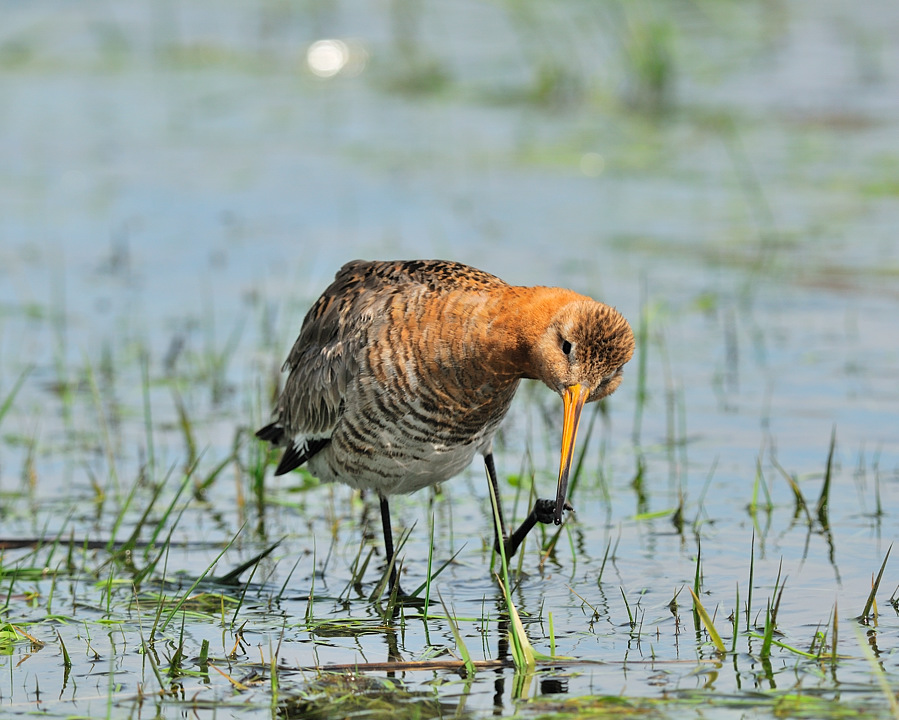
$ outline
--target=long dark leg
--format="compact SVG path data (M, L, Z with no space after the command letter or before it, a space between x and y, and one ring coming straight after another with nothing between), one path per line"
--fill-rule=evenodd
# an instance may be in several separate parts
M489 479L493 487L502 532L505 555L507 559L512 557L531 529L539 522L546 524L550 524L554 522L555 499L538 499L530 513L512 535L507 537L506 528L499 493L496 471L492 453L487 453L484 458ZM498 554L500 539L495 535L494 549ZM565 509L572 510L571 506L566 502Z
M513 556L529 532L537 523L550 524L554 523L554 514L556 503L556 499L537 499L531 512L517 529L505 542L506 558ZM566 500L564 509L569 510L573 509Z
M389 506L387 497L383 495L379 495L382 524L384 539L386 559L387 563L391 566L389 586L391 592L396 588L397 594L400 598L405 595L398 583L397 571L395 559L395 552L393 542Z
M484 459L486 469L490 483L491 483L496 504L496 511L499 517L499 522L502 542L507 543L507 534L500 496L496 471L492 452L485 454ZM495 539L494 546L495 551L499 553L500 541L495 522L493 522Z

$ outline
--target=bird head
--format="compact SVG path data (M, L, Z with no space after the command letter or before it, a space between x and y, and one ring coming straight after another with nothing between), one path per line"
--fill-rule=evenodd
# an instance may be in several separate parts
M585 403L605 398L618 387L622 378L622 368L632 357L635 345L633 333L627 320L612 307L585 298L564 304L556 311L533 349L533 360L537 377L562 397L564 404L562 449L554 521L560 525L567 492L568 479L581 412Z

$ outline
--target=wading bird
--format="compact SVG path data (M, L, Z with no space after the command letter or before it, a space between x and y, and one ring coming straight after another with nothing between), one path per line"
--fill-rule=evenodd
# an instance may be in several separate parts
M536 522L560 524L567 505L567 482L583 404L609 396L621 383L622 367L633 356L634 338L627 320L613 308L567 289L512 286L481 270L450 261L356 261L345 264L305 317L299 336L281 370L290 372L270 423L255 434L261 439L286 448L274 474L281 475L304 464L322 482L341 482L358 489L372 489L379 495L387 563L394 563L394 554L388 497L445 481L466 469L477 452L482 454L497 503L499 499L492 441L522 379L539 379L562 397L564 408L560 470L555 500L538 500L529 516L513 534L507 535L501 509L497 507L506 557L511 557ZM394 564L389 582L399 590Z

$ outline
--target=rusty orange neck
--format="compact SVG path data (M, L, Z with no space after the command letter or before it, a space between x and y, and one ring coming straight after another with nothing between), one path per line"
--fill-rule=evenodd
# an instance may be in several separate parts
M484 334L482 341L487 350L490 363L496 372L518 378L537 379L538 375L533 351L560 308L572 302L589 299L573 291L554 287L522 287L510 286L484 304L485 322L481 324Z

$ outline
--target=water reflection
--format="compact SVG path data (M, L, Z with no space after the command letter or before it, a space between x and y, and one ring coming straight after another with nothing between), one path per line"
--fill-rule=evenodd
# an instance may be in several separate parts
M328 79L340 74L352 76L360 74L365 68L368 58L367 52L360 43L353 41L346 42L339 39L321 39L311 44L307 50L306 57L307 66L312 73L319 78Z
M307 52L307 63L311 71L319 77L328 78L338 74L346 65L349 59L349 49L343 41L334 39L325 39L317 41L310 46Z

